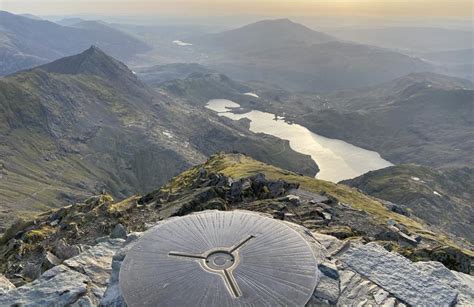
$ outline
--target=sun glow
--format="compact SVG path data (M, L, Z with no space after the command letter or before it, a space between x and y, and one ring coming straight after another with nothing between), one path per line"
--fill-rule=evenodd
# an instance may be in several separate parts
M241 0L235 1L223 0L219 1L213 0L140 0L134 1L128 0L100 0L94 1L86 0L82 1L72 0L0 0L0 9L20 13L29 12L39 14L66 14L75 12L104 14L157 14L161 15L168 14L173 15L184 14L203 15L228 14L269 15L302 15L309 16L332 15L398 16L438 16L473 17L473 0L467 0L291 0Z

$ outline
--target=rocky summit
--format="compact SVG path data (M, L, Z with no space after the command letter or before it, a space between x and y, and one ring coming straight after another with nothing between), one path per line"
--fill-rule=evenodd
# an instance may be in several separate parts
M363 306L405 306L409 305L454 306L468 306L473 303L474 281L472 274L473 247L459 246L440 230L428 225L416 217L392 210L379 200L341 184L336 184L307 177L260 162L241 154L215 154L205 163L185 171L154 192L143 196L136 195L118 202L105 192L75 204L39 215L33 220L12 225L3 236L0 247L0 306L23 305L126 306L120 283L122 263L138 243L143 244L142 239L154 232L159 233L162 225L176 221L190 214L200 216L219 211L238 211L270 219L295 231L310 247L316 261L318 279L306 306L358 305ZM298 254L291 258L298 265Z

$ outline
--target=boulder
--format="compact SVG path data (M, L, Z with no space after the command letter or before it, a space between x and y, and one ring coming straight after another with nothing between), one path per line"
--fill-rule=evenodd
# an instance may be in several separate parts
M38 278L41 274L42 269L41 268L41 263L29 262L30 263L26 263L23 269L22 274L27 280L33 280Z
M119 238L126 239L127 237L127 231L125 227L122 224L118 223L120 224L116 224L110 235L111 238Z
M48 269L50 269L57 265L61 264L61 260L55 255L52 253L48 251L47 251L44 256L43 265Z
M82 250L82 247L78 245L70 246L65 240L61 239L56 244L54 251L56 256L64 260L64 259L68 259L75 256L80 254Z

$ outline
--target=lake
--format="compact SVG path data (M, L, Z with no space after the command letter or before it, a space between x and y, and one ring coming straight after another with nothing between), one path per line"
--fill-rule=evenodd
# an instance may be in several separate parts
M231 108L239 108L240 105L232 101L224 99L214 99L209 101L206 107L216 112L220 115L236 120L246 118L250 120L250 131L257 133L265 133L288 141L292 149L300 153L310 155L313 160L318 164L320 171L315 177L319 179L335 182L356 177L370 171L392 166L393 164L385 160L376 152L361 148L340 140L324 137L310 131L306 128L297 124L290 124L284 121L282 117L275 118L274 114L254 110L243 114L235 114L231 112Z

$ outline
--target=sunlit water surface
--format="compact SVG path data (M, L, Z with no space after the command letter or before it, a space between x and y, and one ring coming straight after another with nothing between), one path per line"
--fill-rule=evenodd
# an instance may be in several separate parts
M224 116L236 120L246 118L250 120L250 131L257 133L265 133L288 141L292 149L303 154L310 155L314 161L318 164L320 171L316 176L316 178L334 182L338 182L342 180L356 177L369 171L384 168L392 165L391 163L381 158L377 152L366 150L348 143L340 140L327 138L314 133L302 126L297 124L289 124L280 118L276 120L274 115L269 113L254 110L243 114L235 114L229 111L232 108L239 108L239 104L229 100L223 99L214 99L209 101L206 107L217 112L220 116Z

